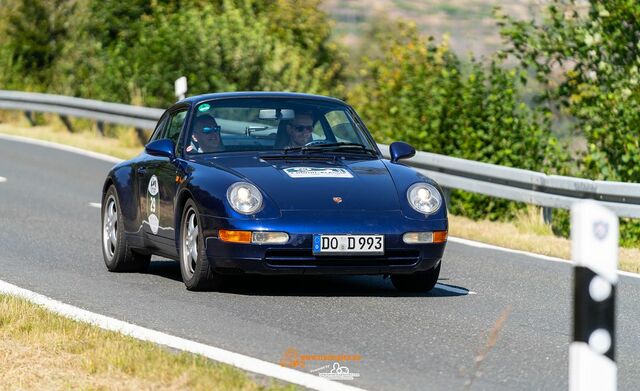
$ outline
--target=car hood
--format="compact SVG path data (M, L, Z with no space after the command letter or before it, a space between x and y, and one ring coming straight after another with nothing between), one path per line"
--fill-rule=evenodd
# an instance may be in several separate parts
M209 160L210 164L235 173L253 183L263 191L283 210L362 210L367 211L400 210L399 199L392 177L383 162L377 159L365 160L330 159L310 160L294 160L288 159L264 160L259 157L235 156L218 156Z

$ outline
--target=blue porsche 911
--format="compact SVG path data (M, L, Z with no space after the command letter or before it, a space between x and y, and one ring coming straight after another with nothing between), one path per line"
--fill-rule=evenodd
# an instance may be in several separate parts
M437 282L447 238L448 220L441 190L434 181L398 161L413 156L416 151L407 143L397 142L390 145L390 160L385 160L362 121L351 107L338 99L295 93L246 92L199 95L177 102L163 114L143 152L133 159L118 164L109 172L103 187L102 208L102 251L109 271L141 271L148 267L152 253L179 261L183 281L189 290L220 289L230 274L349 274L390 276L395 288L405 291L429 291Z

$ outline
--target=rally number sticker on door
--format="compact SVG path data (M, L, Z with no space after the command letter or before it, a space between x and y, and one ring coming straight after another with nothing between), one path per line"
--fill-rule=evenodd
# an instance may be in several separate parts
M159 226L159 221L158 214L157 210L159 205L159 188L157 176L153 175L150 179L148 186L148 202L147 204L148 220L150 228L153 234L157 234Z

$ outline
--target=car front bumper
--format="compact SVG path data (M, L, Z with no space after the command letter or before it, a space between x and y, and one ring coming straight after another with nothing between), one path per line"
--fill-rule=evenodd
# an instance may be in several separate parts
M448 219L418 220L404 218L400 211L391 211L371 213L355 212L289 211L284 213L277 219L255 220L225 219L202 215L202 222L207 258L220 273L287 274L397 274L428 270L436 266L442 258L446 243L408 244L403 242L402 235L407 232L448 231ZM312 251L313 234L384 234L385 250L383 255L314 255ZM288 232L289 240L286 244L276 245L247 244L226 242L219 239L217 233L219 229Z

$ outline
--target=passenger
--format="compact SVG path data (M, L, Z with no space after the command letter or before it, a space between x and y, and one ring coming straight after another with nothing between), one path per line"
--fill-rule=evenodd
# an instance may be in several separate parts
M312 115L309 113L296 113L295 117L287 127L287 132L289 136L289 144L284 149L290 148L301 147L312 141L312 134L314 122Z
M186 148L186 152L199 153L203 153L216 152L224 150L220 133L220 127L212 116L203 116L195 119L189 146Z

